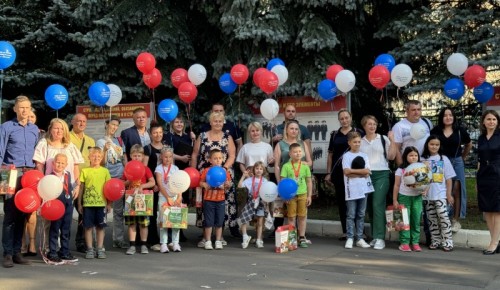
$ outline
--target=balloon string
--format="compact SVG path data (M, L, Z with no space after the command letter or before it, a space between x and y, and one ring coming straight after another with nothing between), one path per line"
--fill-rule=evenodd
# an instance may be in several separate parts
M238 100L238 117L241 111L241 85L238 85L238 96L239 94ZM240 120L239 116L238 119L238 128L241 128Z
M399 100L399 86L397 89L397 97Z
M156 121L157 121L156 114L155 96L155 91L154 89L150 89L152 90L152 101L154 110L153 111L153 120Z
M1 122L3 103L2 105L3 93L3 81L4 77L3 72L5 70L1 69L0 70L0 123L3 123Z
M58 110L56 110L56 118L58 118Z
M383 89L382 88L380 99L380 103L382 104L384 99Z

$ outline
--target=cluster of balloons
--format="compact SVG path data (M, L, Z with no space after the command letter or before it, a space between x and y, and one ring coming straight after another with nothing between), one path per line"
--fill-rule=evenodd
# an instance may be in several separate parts
M122 91L117 85L113 84L106 84L103 82L98 81L91 84L89 88L88 93L90 99L93 104L97 106L102 106L106 105L110 107L117 106L115 105L119 104L122 98ZM46 92L46 101L47 99L47 90Z
M405 86L412 80L413 74L412 69L406 64L396 64L395 60L393 56L389 54L381 54L376 58L374 67L372 67L369 73L369 80L372 85L378 89L384 89L391 80L393 84L399 88Z
M16 51L15 49L9 42L5 41L0 41L0 70L3 70L9 67L15 62L16 56Z
M273 58L267 64L266 68L259 68L254 72L253 76L253 80L254 84L258 87L264 92L269 95L276 91L278 87L282 85L287 81L288 77L288 71L285 65L284 61L279 58Z
M189 188L195 188L199 186L200 180L200 174L198 170L192 167L188 167L183 170L180 170L172 174L169 178L167 186L168 188L168 192L175 195L180 194L184 192Z
M330 101L334 99L340 92L346 93L350 92L354 88L356 81L355 75L349 70L344 69L341 65L336 64L329 66L326 72L326 79L321 81L318 85L318 92L321 98L326 101Z
M240 64L236 64L231 68L230 73L224 73L219 79L219 86L223 92L229 94L233 93L236 89L238 85L245 83L248 79L249 75L249 71L246 65Z
M156 59L151 53L147 52L142 52L137 56L136 61L136 66L139 71L143 73L143 80L147 87L151 89L156 88L160 84L162 80L162 76L160 71L156 67Z

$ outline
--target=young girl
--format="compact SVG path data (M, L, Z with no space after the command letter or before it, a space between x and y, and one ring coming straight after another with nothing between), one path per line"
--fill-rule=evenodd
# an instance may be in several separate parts
M161 155L160 155L162 163L156 167L155 172L156 181L159 187L158 214L158 224L160 236L160 253L169 253L168 244L168 229L163 227L162 223L163 217L163 205L167 204L170 206L182 206L182 194L171 194L168 188L168 180L175 172L179 171L178 167L173 164L173 149L169 147L166 147L161 150ZM172 234L173 252L180 252L181 248L179 244L179 235L180 229L172 229Z
M411 145L404 150L402 158L403 162L395 173L395 182L393 192L393 205L395 209L401 204L407 208L410 226L410 230L399 231L399 235L400 243L399 250L406 252L414 251L418 252L422 251L419 245L420 237L420 223L422 212L422 192L417 189L406 186L403 181L404 169L414 162L420 162L419 150Z
M452 251L453 247L451 224L447 211L447 201L452 207L455 202L451 193L452 189L452 179L456 174L450 161L447 157L441 154L440 139L435 135L431 135L426 141L422 157L422 161L428 164L432 170L432 182L428 191L424 198L424 205L426 214L429 221L429 229L431 233L431 242L429 249L434 250L440 247L446 252Z
M247 202L242 211L238 221L241 225L241 229L243 237L242 246L243 249L247 248L251 238L247 233L247 224L255 218L257 218L256 232L257 236L256 243L256 248L263 248L263 242L262 235L264 218L267 213L267 204L264 203L259 196L259 192L262 185L269 181L265 178L267 177L267 172L264 163L261 161L257 161L254 165L252 169L253 176L251 178L248 170L245 170L238 184L238 188L248 188L248 193Z

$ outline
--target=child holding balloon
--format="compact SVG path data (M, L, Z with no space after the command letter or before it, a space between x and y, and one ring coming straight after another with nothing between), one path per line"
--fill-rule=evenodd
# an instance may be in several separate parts
M247 234L247 224L255 218L257 219L256 232L257 237L256 240L256 248L264 248L263 243L262 234L264 221L264 217L266 216L268 211L266 202L265 204L260 196L260 191L263 185L264 185L268 182L267 178L268 174L264 164L262 161L257 161L252 168L252 177L248 169L244 171L238 185L239 188L247 188L248 190L247 202L242 211L238 221L241 226L242 236L242 248L246 249L252 237Z

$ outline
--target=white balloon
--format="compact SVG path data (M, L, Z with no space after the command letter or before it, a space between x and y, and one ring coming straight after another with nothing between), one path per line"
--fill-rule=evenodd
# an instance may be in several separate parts
M347 93L353 89L355 85L356 79L354 74L349 70L343 70L339 72L335 78L335 83L338 89L342 92Z
M113 84L108 84L108 85L110 92L110 96L107 102L106 103L107 106L111 107L115 106L119 104L122 98L122 92L120 88L117 85Z
M460 53L453 53L448 57L446 65L449 72L454 75L459 76L463 74L465 74L464 73L468 67L468 60L466 56L464 54Z
M271 70L271 72L273 72L277 75L279 83L279 86L283 85L287 80L288 78L288 71L286 67L282 65L275 65Z
M195 85L199 85L205 81L207 74L207 72L204 66L200 64L193 64L188 70L188 77L191 83Z
M278 194L277 186L275 183L271 182L267 182L262 185L260 190L259 193L260 198L265 202L272 202L277 198Z
M277 102L273 99L266 99L261 103L260 107L260 111L263 117L267 119L268 120L272 120L278 115L279 111L279 106Z
M38 193L43 200L46 201L53 200L59 197L63 190L63 184L60 178L54 175L45 175L39 182L37 188Z
M190 184L191 181L188 173L183 170L181 170L174 173L169 177L168 184L168 188L170 193L175 194L180 194L187 190L189 188Z
M392 69L391 74L391 79L394 84L398 87L402 87L406 85L411 81L413 74L412 70L408 65L404 64L398 64Z
M413 139L418 140L419 140L425 137L427 133L426 129L422 124L418 123L417 123L413 125L412 126L410 129L410 135Z

